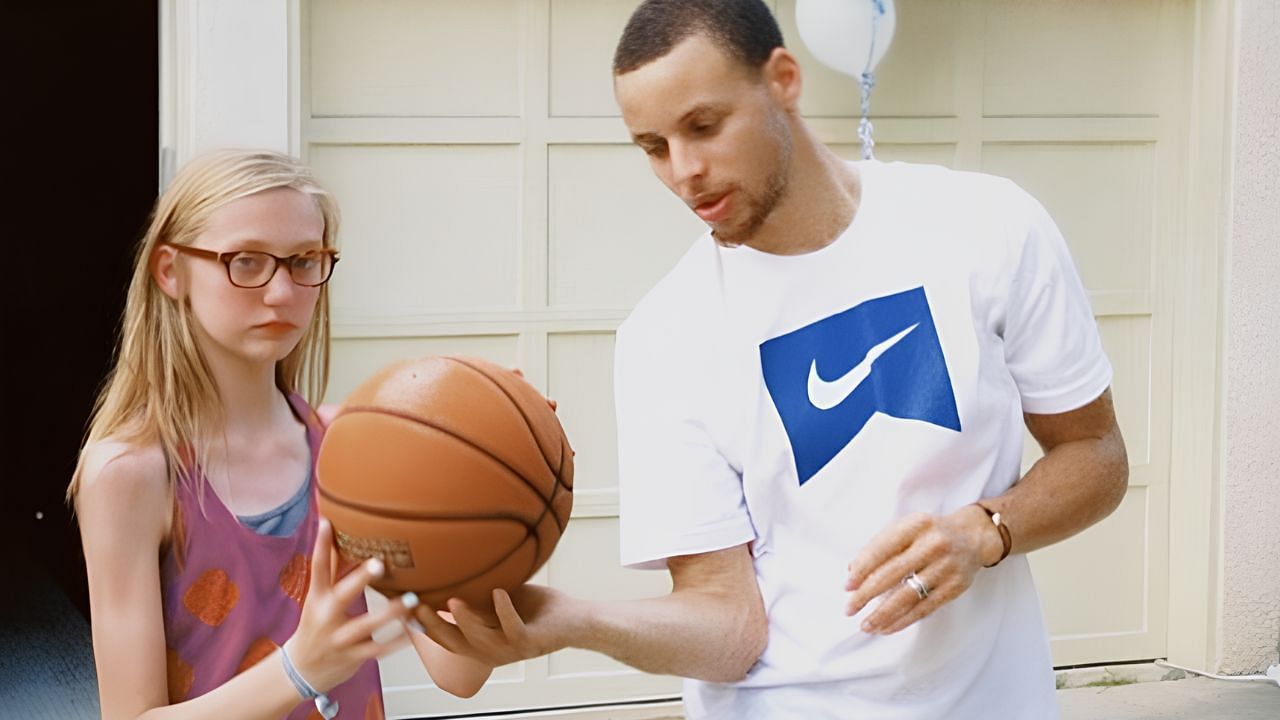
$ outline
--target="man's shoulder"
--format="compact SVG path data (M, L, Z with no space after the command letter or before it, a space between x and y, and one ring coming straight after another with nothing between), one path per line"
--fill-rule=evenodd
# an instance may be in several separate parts
M707 311L715 294L716 278L716 257L715 242L709 232L698 238L675 265L642 297L619 327L618 334L620 339L624 336L650 342L671 337L685 327L697 324L697 318Z
M975 199L1010 200L1027 194L1019 185L1009 178L985 172L950 168L939 164L894 161L890 162L878 162L870 169L887 181L910 189L913 194L932 191L956 200Z

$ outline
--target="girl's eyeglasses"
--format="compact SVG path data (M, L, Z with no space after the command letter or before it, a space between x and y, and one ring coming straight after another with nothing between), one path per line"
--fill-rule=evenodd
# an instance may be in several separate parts
M225 266L230 283L237 287L251 289L265 286L274 276L282 263L287 269L291 279L295 284L306 287L314 287L322 285L328 281L339 258L337 250L330 248L318 249L283 257L257 251L245 251L219 252L188 246L165 243L179 252L221 262Z

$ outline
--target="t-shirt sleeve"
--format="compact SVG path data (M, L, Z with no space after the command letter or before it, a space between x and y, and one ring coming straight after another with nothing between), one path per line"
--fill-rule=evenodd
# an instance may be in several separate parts
M626 566L649 569L664 568L669 557L721 550L751 541L755 536L746 506L740 476L716 446L708 425L707 388L698 382L699 372L688 363L707 361L689 347L681 354L630 333L624 324L617 337L615 352L615 395L618 441L621 563Z
M1044 207L1028 194L1018 189L1015 201L1014 221L1010 228L1020 255L1009 287L1003 336L1006 362L1019 391L1024 412L1035 414L1058 414L1082 407L1100 396L1112 382L1112 367L1104 351L1086 291L1076 269L1064 238Z

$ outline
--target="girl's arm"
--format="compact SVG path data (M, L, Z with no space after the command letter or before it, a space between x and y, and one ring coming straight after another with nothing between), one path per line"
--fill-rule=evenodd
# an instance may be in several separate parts
M190 718L280 718L302 700L286 675L278 651L209 693L177 705L169 705L166 653L158 560L161 546L166 535L171 504L163 458L158 449L135 449L110 442L87 448L81 486L76 501L88 574L93 642L103 720ZM408 617L403 603L391 602L381 612L348 618L345 610L378 571L366 564L337 581L319 568L331 568L332 532L322 524L313 556L311 582L299 627L287 644L295 666L310 683L324 693L346 679L364 662L403 645L403 639L380 645L369 638L376 628Z

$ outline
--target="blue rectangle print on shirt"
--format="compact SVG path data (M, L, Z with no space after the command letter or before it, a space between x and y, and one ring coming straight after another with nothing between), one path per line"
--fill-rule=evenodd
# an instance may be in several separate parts
M859 305L760 344L764 380L782 421L791 445L800 485L812 478L862 431L876 411L900 419L918 420L959 432L960 426L952 385L924 288L918 288L866 301Z

